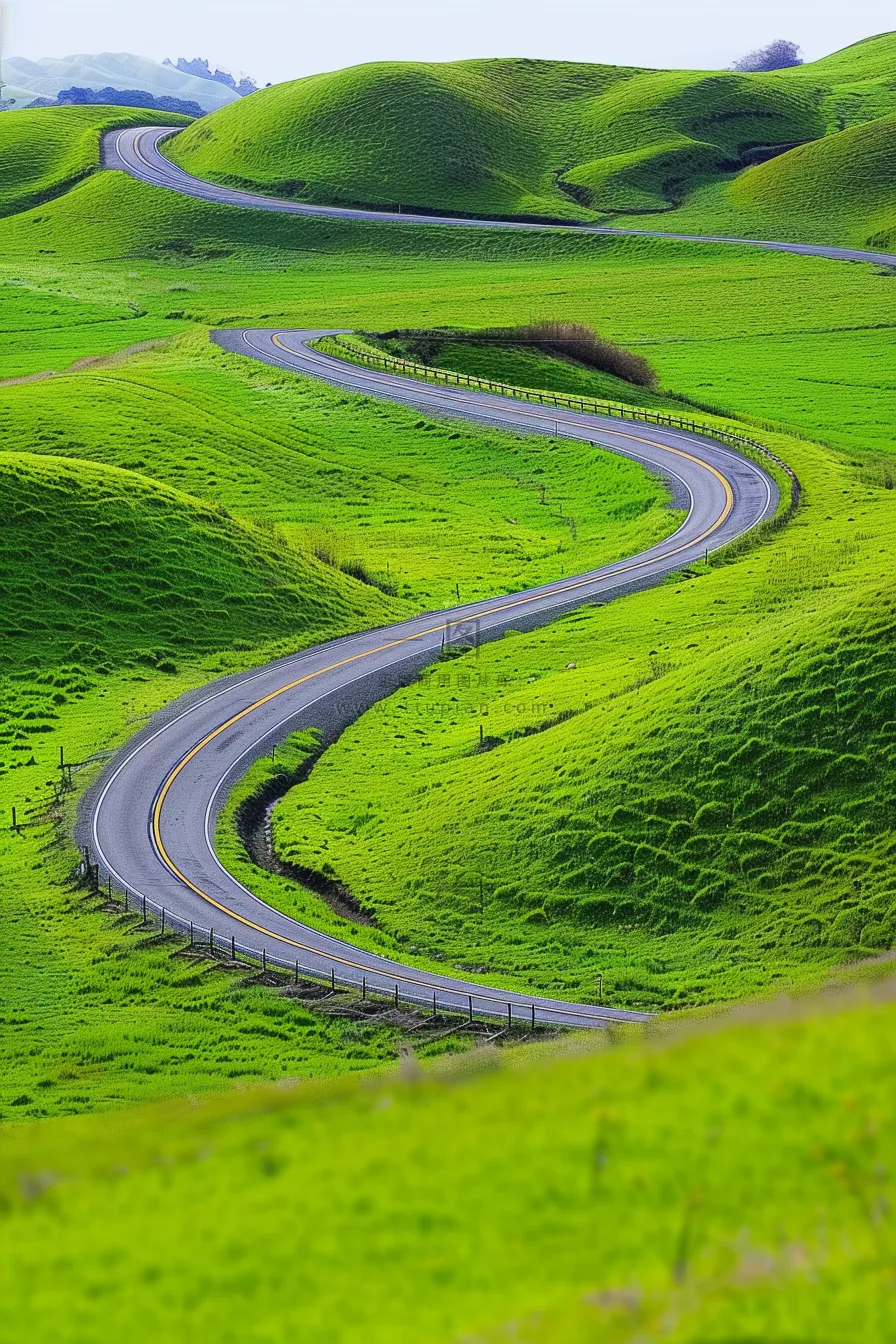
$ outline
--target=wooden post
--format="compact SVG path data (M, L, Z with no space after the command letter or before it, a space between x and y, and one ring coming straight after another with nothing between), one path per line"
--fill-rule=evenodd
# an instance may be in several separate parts
M193 946L194 942L194 926L193 921L190 921L190 946Z
M267 968L266 961L266 949L267 948L263 947L262 952L262 967L263 973L266 973Z
M161 914L161 931L163 935L165 933L166 921L166 911L164 907L162 907Z
M436 993L437 992L433 991L432 1015L434 1019L436 1016Z
M511 1005L508 1001L507 1008L508 1026L508 1030L512 1027L512 1012Z
M473 1008L472 995L468 995L469 1005L469 1020L472 1024L473 1020Z
M18 831L17 814L17 810L14 805L12 808L12 831Z
M536 1019L535 1014L536 1012L534 1002L531 1006L531 1022L532 1030L534 1031L536 1023Z
M297 958L295 964L295 985L297 986L299 982L299 963Z
M209 933L209 948L210 952L214 953L214 932L213 928L210 928Z
M399 987L397 983L395 984L394 999L394 1005L397 1010L399 1006Z
M331 969L331 990L335 993L336 985L336 980L335 965Z
M362 1000L366 1001L366 974L362 978Z

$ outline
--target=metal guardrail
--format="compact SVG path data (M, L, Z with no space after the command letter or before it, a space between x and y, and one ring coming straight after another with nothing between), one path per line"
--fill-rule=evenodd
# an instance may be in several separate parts
M664 427L675 428L723 441L733 446L751 450L772 462L789 477L791 488L791 500L784 517L790 518L799 506L801 487L797 475L788 464L764 444L734 432L668 413L560 393L521 388L491 380L364 350L333 335L322 339L336 345L355 361L408 374L427 382L458 386L567 410L604 415Z
M262 973L273 970L287 974L297 986L302 980L359 994L362 1000L379 1000L397 1009L403 1008L438 1016L457 1016L460 1025L479 1021L532 1030L540 1026L589 1027L622 1025L626 1022L596 1005L592 1013L573 1006L552 1008L540 1003L505 999L485 986L471 993L442 985L424 988L418 984L409 985L407 977L393 977L375 967L351 976L338 962L331 962L329 974L319 966L309 967L297 959L270 952L265 945L255 948L182 917L128 887L117 890L110 876L102 883L99 864L94 863L85 846L76 874L92 894L121 901L123 914L132 911L142 916L142 925L154 925L160 934L173 933L189 938L189 946L255 967ZM444 998L456 999L456 1005L445 1006Z

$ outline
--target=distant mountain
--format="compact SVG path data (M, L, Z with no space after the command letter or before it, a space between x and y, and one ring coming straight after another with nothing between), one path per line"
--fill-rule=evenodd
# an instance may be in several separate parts
M162 63L167 66L172 66L179 71L202 78L218 82L235 91L242 97L258 90L258 85L251 77L243 76L238 83L230 72L216 68L213 72L206 58L196 58L189 60L181 57L174 63L167 59Z
M76 55L58 59L50 58L34 61L23 58L11 58L2 62L3 99L15 99L14 107L21 109L40 97L55 100L60 92L74 86L93 89L144 90L158 98L168 97L196 103L205 111L217 110L239 99L239 94L226 84L197 76L149 59L125 53L105 53L97 55Z

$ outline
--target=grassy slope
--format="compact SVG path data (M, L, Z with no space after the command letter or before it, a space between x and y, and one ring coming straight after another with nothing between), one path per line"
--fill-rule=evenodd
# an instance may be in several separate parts
M160 125L185 126L189 119L171 114L92 106L9 111L0 116L0 215L14 213L59 194L99 167L101 135L107 130L138 125Z
M6 523L0 577L4 594L1 666L6 672L22 666L51 667L75 657L94 665L117 665L151 657L160 647L180 655L294 640L302 641L386 620L402 612L401 604L282 544L263 531L238 525L226 514L128 471L50 456L6 452L0 456L0 498Z
M808 141L837 128L896 111L889 75L896 38L886 34L799 70L752 76L726 72L656 71L555 62L497 60L435 65L386 63L363 66L276 86L204 119L169 144L172 158L200 176L303 199L391 205L397 203L472 213L535 214L585 219L597 214L669 211L699 185L730 172L753 148Z
M458 583L470 598L540 581L623 555L673 528L663 489L632 464L594 453L587 445L561 455L548 443L423 420L415 412L364 401L222 353L199 333L110 370L93 371L8 389L0 409L0 424L10 443L113 464L146 473L275 529L288 541L327 552L339 563L361 562L370 573L400 586L401 595L422 607L449 603ZM546 488L548 507L541 505L541 484ZM581 523L573 535L569 517Z
M381 1085L262 1089L4 1132L0 1154L5 1240L0 1279L4 1339L76 1338L86 1344L126 1332L134 1340L195 1337L355 1341L545 1340L672 1341L852 1339L881 1344L893 1337L893 988L884 984L873 997L804 1007L594 1053L508 1059L505 1067Z
M45 674L55 695L36 723L44 728L50 710L53 732L30 738L37 765L18 769L0 780L0 807L6 826L12 804L30 825L15 836L4 830L0 842L4 951L0 980L0 1120L11 1121L113 1108L160 1096L179 1095L283 1076L320 1077L384 1066L395 1060L399 1040L394 1030L331 1022L275 995L251 976L219 970L218 964L181 957L180 942L141 928L139 915L126 919L103 912L103 901L89 898L69 881L75 859L67 837L73 820L73 801L63 811L47 810L60 744L69 760L90 761L99 748L112 748L126 740L152 711L216 674L215 659L185 665L177 675L148 668L108 674L93 681L58 670ZM77 773L78 789L97 774L98 760ZM25 686L19 681L11 684L23 699Z
M473 212L582 214L551 184L551 173L569 146L582 105L613 81L633 72L609 67L530 61L471 61L452 65L383 63L367 65L282 85L254 96L242 113L215 122L171 147L172 157L196 173L312 199L437 206Z
M240 524L220 510L130 471L51 455L0 453L0 510L5 521L0 576L4 593L0 669L0 811L6 821L14 805L28 829L0 839L6 957L1 970L0 1115L20 1118L106 1106L181 1090L219 1086L234 1078L277 1077L283 1069L317 1075L374 1066L394 1057L396 1033L374 1029L349 1032L276 1000L258 987L176 958L177 940L157 940L125 921L113 925L68 884L74 853L64 837L72 809L51 807L53 767L62 746L69 761L87 762L78 784L93 778L104 749L123 741L150 712L215 673L279 652L398 615L403 606L288 548L269 534Z
M892 186L896 172L896 116L887 116L797 148L737 176L731 183L717 184L697 192L676 216L676 226L687 230L721 232L804 241L817 241L892 249L896 235L896 198Z

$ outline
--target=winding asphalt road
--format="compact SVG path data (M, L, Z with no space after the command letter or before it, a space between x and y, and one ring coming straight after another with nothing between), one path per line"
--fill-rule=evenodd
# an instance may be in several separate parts
M102 155L105 168L122 170L145 182L211 203L301 215L331 217L372 222L531 231L573 230L590 234L635 236L704 243L719 243L761 247L766 249L846 261L868 262L896 267L896 254L843 247L708 235L679 234L652 230L624 229L579 223L557 224L505 220L499 221L406 212L378 211L293 202L225 187L199 179L176 165L160 151L160 142L178 133L170 128L146 127L107 132L104 137Z
M644 1018L643 1014L491 988L458 976L423 971L314 930L261 901L221 866L214 849L215 820L231 788L252 762L289 734L303 727L318 726L329 741L373 703L410 681L437 658L446 641L483 642L507 630L532 628L583 602L602 602L661 580L775 514L779 490L758 464L710 438L682 430L648 427L596 415L559 411L467 389L435 386L363 368L324 354L308 345L324 331L248 329L216 332L213 338L226 349L366 395L398 401L437 416L462 418L497 427L582 439L635 460L664 478L687 515L674 534L638 555L576 577L346 637L246 674L222 679L164 709L115 758L83 801L78 834L102 869L136 900L164 908L170 923L214 932L214 943L252 949L274 963L395 997L402 1003L519 1021L595 1027ZM113 167L116 156L156 155L160 131L125 131L106 141L106 163ZM252 198L187 179L190 195L271 209L364 215ZM178 175L157 182L181 191Z

